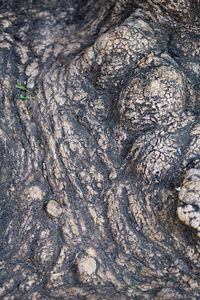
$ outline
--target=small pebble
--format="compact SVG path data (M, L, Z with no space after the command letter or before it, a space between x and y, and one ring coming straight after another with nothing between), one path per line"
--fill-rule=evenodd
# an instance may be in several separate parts
M50 200L47 205L46 208L47 213L52 217L56 217L55 218L60 216L62 213L62 209L58 203L58 202L54 200Z
M87 257L85 258L81 258L78 264L78 267L80 274L90 275L89 276L96 271L96 262L94 258L91 258Z

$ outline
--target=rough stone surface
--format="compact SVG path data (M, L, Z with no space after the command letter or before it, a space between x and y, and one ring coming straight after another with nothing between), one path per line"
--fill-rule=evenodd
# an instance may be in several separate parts
M92 274L96 271L96 262L94 258L86 257L87 258L82 258L78 263L78 269L80 273L80 274L84 274L84 275L86 274L90 276Z
M52 217L59 217L62 213L62 209L58 203L54 200L50 200L50 202L49 200L46 206L46 210L48 214Z
M194 228L197 230L197 234L200 238L200 169L190 169L186 174L183 184L179 193L179 201L180 203L177 209L177 212L180 220L184 222L185 224Z
M200 0L141 0L118 0L32 1L2 0L0 6L0 213L0 299L36 299L88 299L198 299L200 295L199 275L200 271L199 205L200 149ZM59 218L50 218L46 211L49 199L57 199L56 212L63 210ZM32 94L17 88L16 83L25 86ZM19 95L28 96L28 99L21 99Z

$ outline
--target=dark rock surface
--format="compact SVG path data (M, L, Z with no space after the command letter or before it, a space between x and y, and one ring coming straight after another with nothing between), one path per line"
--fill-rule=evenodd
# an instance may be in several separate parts
M0 295L3 300L44 299L84 299L88 300L105 299L199 299L200 295L200 239L200 37L200 0L154 0L140 1L124 0L24 1L8 0L0 2L0 157ZM16 84L24 86L33 94L16 88Z

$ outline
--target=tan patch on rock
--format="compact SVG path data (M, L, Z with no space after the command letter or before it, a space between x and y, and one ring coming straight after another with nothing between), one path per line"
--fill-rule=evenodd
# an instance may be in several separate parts
M88 255L92 256L93 257L97 256L96 255L96 250L93 248L89 248L87 251Z
M80 274L90 275L94 273L96 270L96 262L94 258L87 257L85 258L81 258L79 262L78 263L78 267Z
M35 185L36 186L33 186L29 188L29 193L31 197L31 198L36 199L42 200L42 199L44 195L44 193L40 187Z
M187 225L191 227L192 227L198 231L197 235L199 238L200 228L200 170L198 169L190 169L186 174L185 179L184 179L182 188L180 189L179 196L179 205L177 209L177 213L180 220Z
M50 200L47 205L46 208L47 213L52 217L56 217L54 218L59 217L62 213L62 209L58 203L59 202L57 202L54 200Z

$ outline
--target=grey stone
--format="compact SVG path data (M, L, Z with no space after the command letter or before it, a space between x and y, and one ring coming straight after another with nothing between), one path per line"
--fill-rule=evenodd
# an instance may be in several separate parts
M200 24L199 1L191 0L153 0L135 1L129 0L21 1L1 1L0 10L0 227L0 299L114 299L181 299L200 298L199 274L200 266L199 234L200 104L200 63L199 54ZM17 88L16 84L24 86L27 90Z

